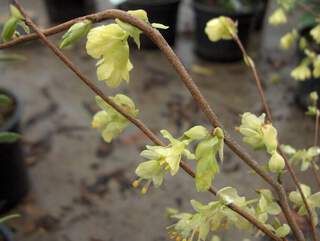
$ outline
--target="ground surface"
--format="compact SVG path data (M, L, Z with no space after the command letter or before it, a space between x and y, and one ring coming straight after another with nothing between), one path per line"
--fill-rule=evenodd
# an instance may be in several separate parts
M134 169L141 159L138 153L148 141L135 127L131 127L116 141L111 145L104 144L96 131L90 128L90 120L95 107L93 96L70 71L65 68L39 41L10 50L14 53L24 54L28 61L20 62L0 63L0 85L15 91L24 103L23 127L24 137L28 142L26 146L27 158L32 184L32 192L18 210L24 217L12 223L17 232L17 240L26 241L118 241L122 240L139 241L153 241L168 240L164 228L170 224L164 214L166 207L174 207L184 210L190 210L189 199L196 198L204 202L213 200L209 194L196 195L192 179L181 172L177 177L167 179L165 185L159 190L152 190L144 197L129 186L134 178ZM165 127L178 136L187 128L195 124L208 124L171 67L159 51L132 51L131 55L135 67L132 73L130 86L120 89L132 97L141 111L141 118L152 129L157 131ZM191 21L190 8L185 4L179 39L175 49L210 103L232 135L239 139L239 135L234 130L234 126L240 124L238 114L248 110L259 114L261 108L251 75L243 64L213 64L200 60L193 54L192 39L188 33ZM264 32L253 37L251 54L258 60L258 67L263 77L277 127L281 130L281 141L300 147L308 145L312 142L312 123L294 103L294 83L288 76L288 67L294 64L294 54L280 55L277 47L279 35L286 30L267 27ZM215 183L215 187L236 186L242 194L252 195L255 188L261 188L264 184L249 173L246 166L228 150L225 151L226 160L221 173ZM96 80L94 61L87 57L82 46L66 52L91 80ZM41 25L46 26L46 17L42 1L24 0L24 5L33 11ZM245 235L226 230L222 235L223 240L242 240ZM283 78L279 84L271 84L269 80L272 73L278 71ZM205 75L194 72L195 65L209 68L211 72ZM0 1L0 14L6 15L6 1ZM110 95L115 91L111 91L101 83L101 87ZM253 153L263 161L265 156ZM101 7L109 6L101 0ZM305 181L314 182L306 175Z

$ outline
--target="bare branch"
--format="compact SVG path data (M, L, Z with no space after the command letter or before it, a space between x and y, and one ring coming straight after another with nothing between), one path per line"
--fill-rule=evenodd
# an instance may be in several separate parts
M48 39L41 31L32 21L20 4L16 1L14 1L17 7L26 18L26 24L33 29L46 46L52 50L56 56L84 82L90 89L98 95L111 106L125 117L134 124L149 138L157 145L165 145L159 138L139 120L125 112L125 110L119 106L109 98L102 93L88 78L84 76L70 60L52 43ZM282 239L278 237L263 224L256 219L248 213L239 207L233 204L229 204L228 207L240 215L245 218L263 232L274 240L281 241ZM119 18L127 22L134 23L137 25L146 26L143 22L138 19L134 18L128 14L124 12L117 10L112 10L119 14L119 16L113 16ZM195 175L191 168L184 162L181 162L181 166L190 176L195 177ZM162 37L160 33L149 27L149 32L153 31L158 35ZM216 191L217 192L214 188L210 188L209 191L216 195Z

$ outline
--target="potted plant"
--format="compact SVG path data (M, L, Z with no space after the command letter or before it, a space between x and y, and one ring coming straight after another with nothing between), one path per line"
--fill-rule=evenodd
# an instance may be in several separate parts
M310 74L308 78L306 75L305 79L298 81L295 95L295 99L297 103L302 109L306 110L310 102L308 97L310 92L315 91L320 94L320 77L316 74ZM300 27L299 34L300 41L307 45L309 50L311 50L313 53L320 54L320 47L314 40L310 33L313 28L316 27L316 23L309 23L308 25ZM297 64L302 63L307 60L305 51L307 47L298 45L296 49L297 54L296 55L296 60ZM309 69L312 69L312 65L311 62L308 66Z
M320 67L319 63L320 57L320 48L319 44L320 42L319 35L320 29L317 18L320 13L320 6L312 1L306 1L304 2L294 2L280 3L278 7L269 18L269 22L274 25L279 25L286 24L291 13L298 12L299 14L298 18L299 20L297 28L293 28L281 37L279 45L283 50L293 49L296 53L296 65L291 72L291 77L297 81L296 96L296 102L305 110L306 110L310 102L308 97L310 92L315 91L320 94L320 86L319 82L320 74ZM295 43L297 43L295 48L294 49Z
M52 23L59 23L78 17L88 14L92 13L96 10L95 1L93 0L45 0L45 3L49 18Z
M253 59L249 56L240 40L237 23L229 17L221 16L211 19L206 25L206 36L213 42L227 40L234 41L241 51L244 62L252 73L257 87L264 113L258 115L248 112L242 114L236 129L242 137L242 142L248 146L248 151L228 133L221 121L190 76L182 63L156 28L164 25L150 23L146 12L142 10L130 11L108 10L68 22L53 29L41 30L30 18L22 6L15 0L16 9L23 16L23 20L35 33L17 38L11 38L0 45L0 50L33 39L39 39L96 95L95 100L100 109L93 117L91 125L108 144L121 134L131 122L148 137L153 144L147 145L141 153L142 159L135 171L137 178L132 184L134 188L140 188L144 195L153 187L158 188L165 182L168 175L175 176L182 170L195 180L194 185L197 192L209 192L216 198L205 204L191 199L192 212L180 212L174 209L168 209L168 215L176 221L167 228L170 238L177 241L192 241L219 240L217 234L218 230L231 226L241 230L246 230L250 234L264 234L275 241L285 241L291 233L297 241L306 241L306 236L298 222L297 215L307 220L314 241L318 240L317 226L318 224L317 211L320 207L320 192L311 189L308 185L301 183L299 173L292 166L297 166L302 171L313 170L313 177L320 188L320 177L316 159L320 154L318 143L320 111L317 107L319 98L316 92L310 93L311 105L308 113L315 117L315 141L311 147L299 150L287 145L281 145L278 131L274 125L272 113L265 95L260 76ZM208 120L208 126L196 125L186 130L179 136L174 136L167 130L160 130L161 138L137 117L140 112L132 99L124 94L119 93L114 96L107 96L92 82L81 71L46 35L52 35L66 30L60 46L65 47L75 44L81 37L87 37L86 48L87 54L97 61L97 79L105 82L107 86L114 89L128 81L133 65L130 60L128 39L132 38L139 46L140 34L144 33L157 44L174 68L184 84ZM268 186L257 190L254 197L246 197L238 192L234 187L217 188L213 183L223 161L225 145L256 174L252 178L261 178ZM286 174L292 180L296 188L287 193L283 179ZM263 152L266 159L258 161L249 153L254 150ZM115 22L93 27L93 23L99 22L115 17ZM3 31L14 32L11 28Z
M157 23L162 23L170 28L164 30L160 30L162 34L167 41L169 45L174 46L176 39L177 32L178 11L181 0L151 0L153 1L147 0L127 0L122 3L118 5L118 8L126 11L131 10L143 9L149 14L150 18L149 21ZM142 35L141 43L142 47L146 49L153 49L157 48L152 41Z
M242 53L234 42L226 40L213 43L209 40L203 30L205 29L206 24L210 19L218 17L222 15L229 17L238 23L239 37L246 48L248 44L251 31L253 27L254 21L256 19L256 10L261 9L261 5L255 1L253 2L246 0L193 0L193 7L195 15L195 51L199 56L209 60L216 61L226 62L240 60L242 57Z
M29 189L29 183L27 171L27 168L24 162L24 158L21 141L19 138L21 114L21 104L14 94L4 89L0 89L0 212L3 213L16 205L27 193Z

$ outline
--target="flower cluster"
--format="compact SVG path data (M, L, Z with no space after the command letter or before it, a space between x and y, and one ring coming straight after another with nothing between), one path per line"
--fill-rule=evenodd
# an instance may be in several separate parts
M177 210L171 209L170 217L179 221L167 228L171 239L180 240L195 240L205 241L211 232L216 232L218 229L232 225L241 230L253 230L253 226L244 218L227 207L229 204L234 204L251 214L263 223L279 237L284 237L289 234L290 230L289 226L287 224L281 225L278 220L274 217L274 225L267 224L270 215L274 216L279 214L281 210L279 206L275 201L270 190L259 190L260 198L258 199L248 200L244 197L238 195L236 189L229 187L225 187L216 194L220 198L216 201L211 202L206 205L194 200L190 201L195 213L179 213Z
M289 145L282 145L281 148L284 152L290 156L290 162L295 165L300 165L300 170L302 171L306 171L310 166L312 161L314 161L314 158L318 156L320 153L320 148L318 147L311 147L307 149L297 150L292 147Z
M10 5L10 15L9 19L5 22L3 27L1 36L3 41L3 42L7 42L11 40L13 38L20 35L21 34L17 31L17 27L20 26L21 26L26 33L28 33L30 32L28 26L25 24L23 15L21 13L14 5Z
M278 144L277 137L277 130L273 127L271 123L265 123L265 114L263 114L259 117L251 113L246 112L242 116L241 121L241 125L237 129L243 136L243 141L248 144L255 149L260 149L265 148L271 156L268 165L270 171L278 173L282 171L285 166L285 162L281 155L277 151Z
M316 211L316 208L320 208L320 192L313 194L312 195L311 189L308 185L300 184L303 193L307 200L308 205L311 209L312 215L315 222L318 223L318 215ZM309 214L308 213L301 195L299 191L298 190L290 193L289 196L290 201L294 204L294 207L298 209L298 214L302 216L306 216Z
M195 126L184 133L184 135L178 139L173 137L166 129L161 131L162 136L170 142L167 146L146 146L146 150L141 152L141 156L149 160L139 164L136 170L136 175L140 178L133 183L134 187L138 187L141 181L145 180L147 182L142 189L143 194L146 192L151 183L153 183L155 187L159 187L162 183L165 175L168 171L173 177L178 171L182 157L189 159L196 159L196 186L198 191L203 191L208 190L214 177L219 170L219 166L217 161L216 156L219 153L220 158L223 158L223 132L218 128L210 135L206 128L202 126ZM195 154L188 150L190 144L195 141L199 142L195 149Z
M101 131L103 139L107 142L111 142L113 138L117 136L129 125L129 121L123 116L104 101L101 97L97 96L96 101L98 105L102 110L96 113L93 118L92 123L92 127ZM139 112L136 108L134 102L128 97L122 94L118 94L114 97L110 97L115 103L121 107L126 110L126 112L133 116L137 116Z
M92 58L98 59L97 68L97 72L98 80L105 81L109 87L116 88L121 84L123 80L129 82L129 74L133 67L129 57L129 49L128 38L131 36L139 48L140 46L140 36L142 31L137 28L118 19L115 22L108 25L104 25L91 29L87 37L87 42L86 46L87 52ZM143 10L136 10L134 11L128 11L128 13L136 17L149 24L147 13ZM157 28L166 28L166 26L159 24L153 24L151 25Z

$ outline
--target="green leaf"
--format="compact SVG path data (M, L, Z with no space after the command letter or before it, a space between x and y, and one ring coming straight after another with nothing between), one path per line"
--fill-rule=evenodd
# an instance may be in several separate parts
M0 106L10 105L12 102L12 101L7 95L1 94L0 95Z
M304 14L302 14L299 18L299 28L301 29L314 26L316 24L316 20L314 16L312 14L306 13Z
M18 18L14 17L10 17L5 23L2 32L2 38L3 42L7 42L11 40L16 30L19 20Z
M219 138L215 137L203 141L198 144L197 146L195 156L196 154L196 159L197 163L196 168L196 179L195 177L196 184L196 188L199 192L208 190L215 176L219 171L219 166L216 157L216 151L215 153L213 147L218 144L218 139Z
M1 145L3 143L13 143L17 141L20 137L20 135L12 132L0 132L0 141Z

